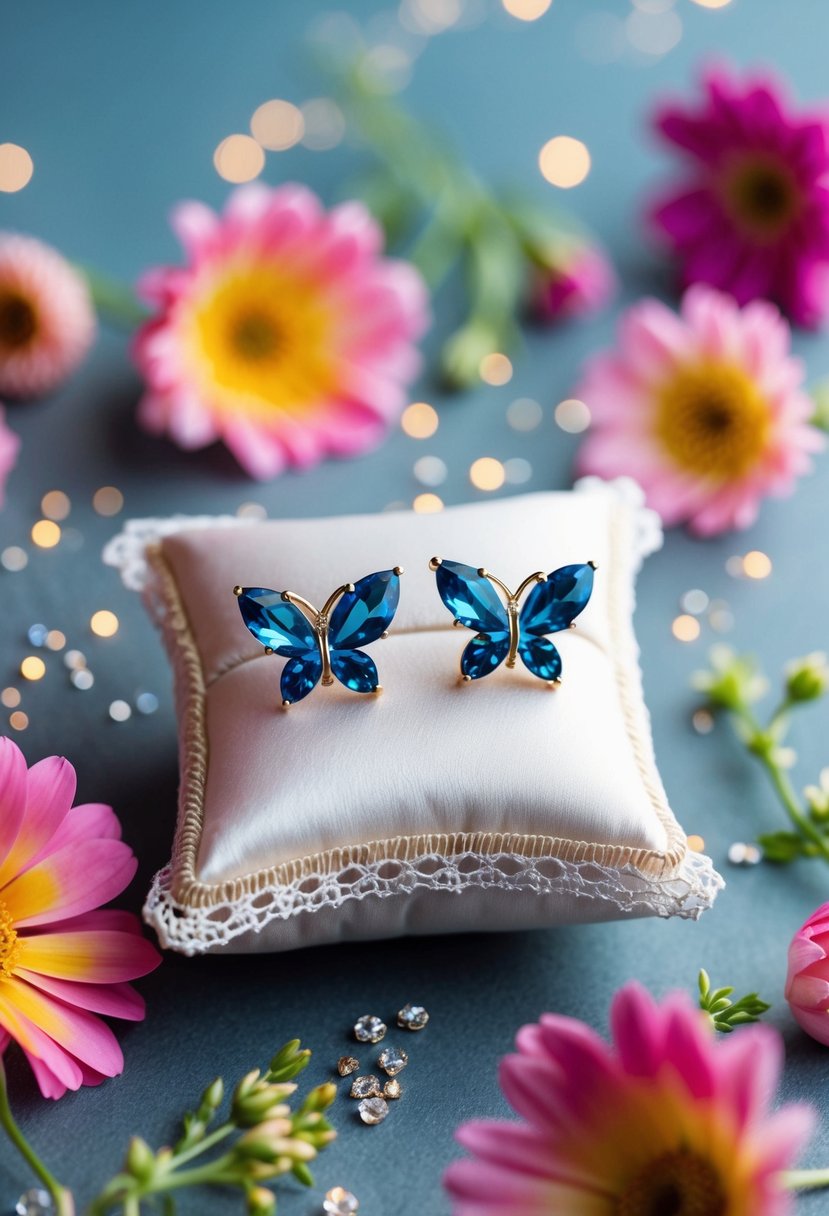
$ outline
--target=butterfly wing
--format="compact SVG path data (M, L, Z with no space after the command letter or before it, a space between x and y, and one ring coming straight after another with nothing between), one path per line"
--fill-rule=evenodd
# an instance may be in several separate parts
M519 653L527 668L539 678L550 681L559 679L562 665L559 650L544 636L567 628L586 606L592 594L594 571L590 564L575 564L562 567L550 573L544 582L537 583L528 596L520 612L519 621L520 636Z
M461 656L461 673L471 679L480 679L495 670L509 653L509 621L506 608L491 583L472 566L443 559L435 572L439 595L455 620L476 632L476 636L468 643Z
M359 650L340 650L330 652L331 671L334 675L345 687L354 692L365 693L373 693L378 689L379 681L376 665L370 656Z
M320 680L322 663L317 635L304 613L295 605L283 599L281 592L262 588L244 588L238 598L239 607L245 624L256 640L275 653L288 659L281 674L280 687L283 703L293 704L308 695Z
M547 682L557 681L560 677L562 666L562 661L558 650L553 643L546 638L528 635L520 639L519 646L519 653L526 667L539 678Z
M479 679L493 672L507 656L510 646L510 637L508 632L499 631L491 634L479 634L472 638L463 651L461 658L461 674L470 679Z
M393 569L367 575L354 584L354 590L343 594L337 602L331 614L328 633L329 647L333 650L352 650L378 640L389 627L395 615L399 601L400 577Z
M280 688L283 704L294 704L308 695L318 683L322 672L322 661L318 650L308 650L301 656L290 658L284 666L280 680Z

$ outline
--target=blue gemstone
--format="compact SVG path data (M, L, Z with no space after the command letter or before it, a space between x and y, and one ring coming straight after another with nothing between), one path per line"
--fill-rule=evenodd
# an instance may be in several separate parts
M491 635L480 634L474 637L466 646L461 657L461 668L462 674L474 680L484 677L496 669L507 656L510 646L510 633L498 632Z
M300 656L317 648L316 636L309 621L298 607L282 599L280 592L261 588L245 588L237 600L244 623L253 635L261 644L286 657Z
M532 673L542 680L549 681L557 680L560 676L562 668L562 662L560 654L554 644L546 638L529 636L520 640L519 653L525 665Z
M549 574L546 581L536 584L528 596L520 613L520 629L522 634L541 636L567 628L586 606L593 590L594 571L590 565L575 564L559 568Z
M291 704L301 700L309 694L319 681L322 670L322 663L318 650L310 651L288 660L283 669L280 682L281 699Z
M352 691L362 693L372 693L378 686L379 680L376 666L370 656L360 651L331 651L331 669L336 678L346 687Z
M509 630L507 610L490 582L473 567L452 561L443 560L436 570L437 589L443 602L455 618L468 628L487 634L497 634Z
M400 586L399 576L391 569L365 576L356 583L354 591L343 594L332 611L329 626L329 644L332 649L352 650L375 641L389 628L398 607Z

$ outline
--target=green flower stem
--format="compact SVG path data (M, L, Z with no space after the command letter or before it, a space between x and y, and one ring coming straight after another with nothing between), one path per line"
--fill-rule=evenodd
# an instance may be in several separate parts
M134 1195L126 1196L123 1202L123 1216L140 1216L140 1198Z
M818 1189L829 1185L829 1169L813 1169L809 1170L795 1170L782 1172L780 1176L782 1183L787 1189L796 1190Z
M189 1148L177 1153L172 1159L170 1167L174 1168L193 1159L207 1151L237 1130L232 1122L226 1122Z
M0 1124L15 1147L53 1198L58 1216L74 1216L74 1202L71 1194L50 1172L31 1147L14 1119L8 1100L5 1071L0 1060Z
M131 331L147 319L149 314L137 300L134 293L129 287L106 276L88 266L77 266L78 270L86 280L96 312L102 320L116 328Z

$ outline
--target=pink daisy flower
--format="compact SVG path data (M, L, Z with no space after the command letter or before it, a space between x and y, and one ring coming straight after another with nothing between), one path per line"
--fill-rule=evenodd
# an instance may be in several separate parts
M15 465L20 445L20 441L17 435L6 425L4 412L0 405L0 508L4 501L5 482L8 475Z
M741 305L760 296L774 300L798 324L815 327L829 308L829 115L825 110L796 112L790 107L781 85L770 75L756 75L740 81L719 68L707 70L702 79L704 98L697 105L667 104L655 112L654 126L685 158L687 172L681 184L653 206L650 217L659 233L672 245L680 260L684 284L703 282L730 292Z
M819 1041L829 1046L829 903L823 903L807 920L795 935L790 944L788 954L788 971L784 994L795 1019L805 1031ZM821 775L821 787L810 787L825 805L829 791L829 770L825 770Z
M506 1057L501 1066L501 1084L509 1103L525 1122L473 1122L460 1127L456 1138L477 1158L451 1164L444 1180L454 1202L454 1216L636 1216L678 1213L701 1216L783 1216L792 1209L781 1175L804 1145L813 1125L812 1109L790 1105L772 1115L767 1111L783 1062L780 1036L767 1026L751 1026L718 1043L709 1022L684 993L673 993L659 1005L637 984L628 984L615 995L611 1011L612 1039L610 1045L581 1022L553 1014L543 1015L538 1025L525 1026L517 1036L518 1054Z
M811 469L810 453L823 449L823 438L809 422L815 406L803 388L803 364L790 355L790 329L774 305L758 300L740 309L731 298L700 284L686 291L679 315L656 299L645 299L628 309L620 320L617 349L591 357L575 393L590 409L593 424L577 456L579 472L609 478L627 474L641 483L649 505L658 511L667 526L684 522L699 536L752 525L765 495L785 495L793 491L797 478Z
M382 231L361 204L350 202L326 212L314 194L298 184L270 189L258 184L235 189L220 217L198 202L181 203L171 220L188 256L186 266L155 269L143 277L139 291L157 313L137 334L133 354L148 386L138 416L148 431L166 433L182 447L197 448L221 439L251 476L271 479L289 464L305 469L327 456L350 456L375 446L407 403L405 387L421 365L414 343L427 327L427 301L424 283L411 264L382 258Z
M57 1098L83 1084L94 1085L121 1072L124 1057L111 1029L96 1014L141 1021L145 1003L127 982L151 971L161 962L156 949L142 937L138 919L126 912L96 909L120 893L133 878L137 864L133 853L120 839L120 826L111 808L97 804L72 806L76 785L75 769L64 759L53 755L28 769L22 753L10 739L0 737L0 1055L13 1039L24 1050L44 1097Z
M0 233L0 393L15 398L32 398L46 394L58 387L80 363L91 346L96 330L95 312L85 280L56 250L31 237L10 233Z
M553 323L572 318L587 317L607 306L616 289L616 277L612 266L599 247L583 242L569 240L549 251L546 265L538 270L535 277L532 300L535 313L542 322Z

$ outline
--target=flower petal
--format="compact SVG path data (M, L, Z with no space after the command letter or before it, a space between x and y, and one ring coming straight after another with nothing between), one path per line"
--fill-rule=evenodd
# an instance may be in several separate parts
M143 998L128 983L103 985L88 983L78 983L52 978L28 970L24 967L17 967L17 974L31 985L69 1005L98 1014L133 1021L140 1021L144 1019L146 1008Z
M37 990L30 984L12 976L3 984L3 993L21 1014L37 1026L59 1046L106 1076L115 1076L123 1069L123 1055L113 1032L100 1018L77 1008L73 1008Z
M154 946L146 939L132 933L106 932L59 932L20 936L20 966L45 975L76 981L101 984L118 983L147 974L159 965L161 958Z
M71 808L77 786L75 769L64 757L51 756L33 765L28 772L25 817L14 843L0 866L0 887L25 868L55 834Z
M128 846L117 840L91 840L71 844L12 880L3 892L3 900L18 929L52 923L65 917L75 916L93 909L118 895L130 882L137 868L137 861Z
M0 860L4 860L12 848L20 830L26 808L27 768L22 752L12 740L6 737L0 737Z

